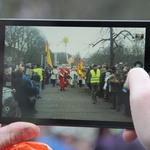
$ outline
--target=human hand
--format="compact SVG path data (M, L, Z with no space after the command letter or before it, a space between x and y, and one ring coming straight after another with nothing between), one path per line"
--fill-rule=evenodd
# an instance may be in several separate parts
M150 78L148 74L144 69L140 68L134 68L129 71L126 82L126 86L130 91L130 103L131 111L134 127L135 130L125 130L123 136L124 140L127 142L131 142L137 138L138 136L138 138L141 143L146 149L150 149Z
M3 150L9 147L18 143L23 142L30 139L35 137L38 136L38 135L40 131L39 127L31 123L21 122L15 122L0 128L0 150Z

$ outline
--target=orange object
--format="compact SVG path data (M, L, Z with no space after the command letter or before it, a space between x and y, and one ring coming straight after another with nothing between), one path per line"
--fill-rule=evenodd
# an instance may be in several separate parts
M24 142L20 143L5 149L6 150L52 150L50 147L45 144L38 142Z

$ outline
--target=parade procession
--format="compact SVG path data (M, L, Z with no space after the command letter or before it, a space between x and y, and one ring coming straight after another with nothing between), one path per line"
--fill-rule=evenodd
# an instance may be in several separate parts
M26 32L27 38L21 43L27 46L22 47L22 52L21 49L21 44L15 47L15 43L10 45L9 37L5 43L5 57L4 66L3 99L5 100L11 96L7 94L10 90L13 94L11 95L16 102L17 112L15 113L10 112L12 106L4 106L4 110L2 114L5 117L41 118L60 119L87 120L108 121L123 121L127 122L131 121L131 116L129 100L129 91L124 86L129 70L134 67L143 67L143 53L139 53L139 49L143 49L144 42L142 38L132 42L130 48L126 41L121 41L121 33L133 33L129 30L120 29L119 32L113 30L120 39L115 41L124 42L117 47L110 47L114 44L104 43L106 39L111 40L105 36L107 35L102 34L102 28L101 29L102 39L93 42L97 37L92 42L91 39L99 32L94 30L88 34L90 35L90 44L86 45L86 49L81 47L85 44L80 41L75 41L81 44L80 45L81 50L74 51L69 48L69 44L73 41L70 36L63 35L60 42L55 47L56 49L60 49L60 45L63 45L60 51L53 50L54 44L53 35L51 40L47 39L48 35L45 39L38 41L41 36L33 33L40 30L38 26L35 31L35 29L31 27L27 30L30 30L28 34ZM16 29L14 29L8 26L8 35L11 29L15 34ZM20 42L23 37L16 35ZM103 45L102 52L100 51L101 43L101 40ZM112 55L108 53L110 50L114 50ZM96 49L95 52L91 52L91 48ZM125 50L124 54L121 58L123 48ZM19 32L23 28L18 26ZM128 50L132 47L132 53ZM76 33L80 34L81 30ZM54 36L58 36L57 34L53 34ZM90 34L95 32L95 35ZM132 54L136 52L135 56ZM53 33L54 29L50 32ZM32 44L32 39L34 40ZM86 40L82 42L86 42Z

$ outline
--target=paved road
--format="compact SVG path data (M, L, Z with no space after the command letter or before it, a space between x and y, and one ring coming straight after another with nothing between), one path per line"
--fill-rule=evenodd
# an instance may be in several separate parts
M104 102L102 98L98 98L97 100L98 100L96 104L92 104L91 99L90 93L87 87L81 87L83 88L77 87L73 88L69 87L64 91L60 91L60 89L58 85L54 86L53 88L50 84L45 86L45 89L43 89L41 94L42 98L37 100L36 104L36 108L38 112L35 116L36 118L40 118L61 119L85 120L112 121L119 121L130 122L131 118L126 117L123 113L124 113L124 106L122 106L122 108L120 112L116 112L116 110L113 110L109 108L113 105L110 104L112 103Z

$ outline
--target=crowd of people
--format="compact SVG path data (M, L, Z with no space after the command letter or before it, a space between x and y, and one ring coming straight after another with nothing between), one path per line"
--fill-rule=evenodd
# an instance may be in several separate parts
M45 88L45 85L50 84L54 87L59 84L60 91L64 91L69 85L72 89L76 86L80 87L85 86L88 88L91 93L91 100L94 105L97 101L97 97L102 98L105 102L109 102L112 106L111 109L115 109L116 111L120 111L122 105L126 106L125 107L125 115L129 117L131 116L130 110L129 99L129 91L124 88L124 84L126 80L127 75L130 69L129 66L125 65L121 62L114 67L110 67L106 64L101 65L103 66L92 65L89 67L84 67L80 71L76 66L70 67L64 64L58 67L57 66L49 67L48 66L44 68L39 65L26 65L20 64L17 68L13 68L6 64L5 63L4 76L4 82L3 86L11 87L11 88L15 89L15 98L18 102L20 109L21 109L22 117L26 117L34 115L37 111L35 107L36 103L36 100L41 98L41 90ZM137 61L134 65L134 67L143 67L141 62Z
M92 95L92 102L94 105L97 101L97 97L103 98L105 102L110 102L112 105L111 109L116 109L116 111L120 111L121 105L124 104L125 106L125 114L129 117L130 117L130 113L129 96L129 92L124 90L124 84L126 80L127 74L129 70L129 68L128 66L124 66L122 62L115 67L110 68L105 64L100 68L97 67L99 66L94 65L89 74L87 80L87 84L88 82L90 89L91 87Z
M13 68L12 66L5 64L4 69L4 76L3 85L4 87L8 87L14 89L14 98L18 103L18 105L21 110L21 116L24 117L28 117L33 115L33 114L37 113L37 111L35 107L37 98L41 98L40 94L41 94L42 83L43 77L43 72L40 66L38 65L31 68L32 67L22 65L22 64L18 67Z
M122 105L124 105L125 111L126 112L124 112L127 117L131 117L131 114L129 100L129 91L127 90L126 89L124 85L127 77L127 75L130 69L134 67L138 67L142 68L143 67L143 63L141 61L137 61L133 64L134 65L130 67L121 62L117 64L113 67L109 67L107 64L103 64L101 67L96 65L94 65L87 71L87 75L86 82L88 86L91 90L92 96L92 102L94 105L97 101L97 97L102 98L103 98L105 102L110 102L112 105L111 109L115 109L116 111L120 111Z
M20 65L14 67L11 65L5 64L4 67L4 73L3 77L4 77L3 87L8 87L14 89L14 97L18 104L21 110L22 117L31 117L35 114L37 113L36 106L35 108L36 102L36 100L42 98L41 93L42 89L45 89L45 85L52 85L52 87L54 87L59 84L60 88L60 91L64 91L66 87L70 84L71 84L71 70L65 65L61 65L59 68L55 66L51 67L49 66L43 67L38 64L36 65L28 64L24 65L22 62ZM74 86L74 82L73 78L74 78L72 75L72 87Z

